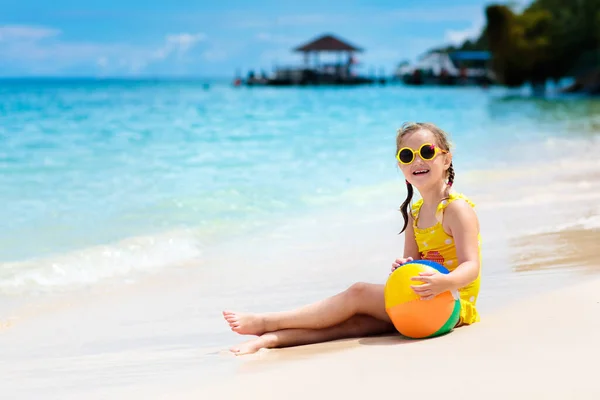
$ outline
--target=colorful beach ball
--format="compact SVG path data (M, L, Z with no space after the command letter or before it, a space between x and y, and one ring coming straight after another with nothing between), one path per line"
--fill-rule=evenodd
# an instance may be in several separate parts
M421 300L410 286L424 283L410 280L412 277L419 276L419 273L436 270L441 273L448 274L449 272L445 267L438 263L426 260L415 260L402 265L391 274L386 283L384 293L386 311L399 333L410 338L426 338L438 336L449 332L456 326L460 316L460 302L458 293L448 291L440 294L430 300Z

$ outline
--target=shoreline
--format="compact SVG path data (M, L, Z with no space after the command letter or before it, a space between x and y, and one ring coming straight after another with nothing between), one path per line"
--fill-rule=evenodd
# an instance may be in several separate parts
M263 236L283 225L302 224L305 219L317 219L338 211L340 203L359 213L365 210L373 215L397 209L405 195L403 179L397 179L382 181L372 185L347 187L335 195L304 199L307 207L289 215L272 215L260 220L252 221L242 227L228 221L229 225L209 227L172 226L163 231L124 237L107 242L96 243L64 252L2 262L0 266L5 268L0 281L0 298L41 293L47 293L86 289L89 285L106 286L114 282L125 287L128 281L143 280L145 275L169 273L169 268L180 263L201 262L204 254L227 243L233 237L237 241L257 235ZM467 188L464 192L471 197L477 196L478 210L482 207L520 207L524 202L529 204L559 202L563 200L552 198L567 191L573 202L589 200L591 195L600 200L600 190L590 194L589 186L598 185L600 173L599 163L592 160L575 160L570 155L556 160L521 161L504 167L496 156L495 164L491 166L480 163L483 168L459 170L458 186ZM598 138L576 139L577 146L564 142L564 138L552 137L540 146L553 157L565 146L564 151L566 155L582 146L596 146ZM529 185L539 186L539 180L546 180L545 174L558 175L563 182L548 193L548 198L537 196L528 189ZM509 198L498 200L498 190L491 187L490 181L502 186L522 199L511 202ZM158 261L149 265L144 256L147 252ZM568 173L569 163L575 163L577 171ZM579 195L569 192L580 189L585 193ZM89 268L85 271L79 271L82 263ZM71 275L75 277L63 280Z
M351 187L339 193L335 199L326 197L314 203L314 208L309 208L291 216L270 218L231 234L217 228L209 229L200 236L193 234L195 227L171 228L161 233L133 236L49 256L12 261L4 263L8 271L18 271L20 266L27 268L20 276L5 275L0 285L0 298L16 299L24 295L53 295L55 290L58 295L84 293L90 286L109 290L126 288L131 282L144 281L147 276L167 274L181 264L205 263L204 255L227 247L230 240L242 242L255 236L265 237L279 230L281 226L307 227L306 219L316 221L340 211L339 203L343 203L346 211L360 217L365 210L368 217L380 218L384 213L391 215L391 211L397 209L405 196L403 180L380 181L375 185ZM564 202L560 197L568 196L574 202L600 198L600 163L591 160L579 161L567 158L551 162L537 162L505 167L496 165L491 168L468 169L459 176L458 185L463 193L475 200L478 210L493 208L521 208L525 206L549 205ZM128 261L136 261L134 257L149 252L160 259L161 253L152 253L158 245L164 250L189 253L186 258L172 257L159 265L127 265ZM79 276L77 264L87 263L95 256L100 268L96 281L87 282L88 276ZM75 274L78 278L61 283L54 289L52 281L59 281L62 274ZM545 196L537 195L529 186L539 187L544 179L550 184L544 188ZM577 173L563 170L572 162L577 162ZM27 286L31 282L39 282L28 288L9 285L11 280ZM496 186L500 186L511 195L498 200L500 190ZM218 233L211 240L204 238L206 232ZM559 182L548 181L546 174L558 177ZM110 264L119 264L120 269L129 270L125 275ZM180 247L170 249L168 244L174 240ZM590 138L590 145L596 142L596 138ZM550 141L549 148L558 146ZM581 194L573 193L574 190L582 190ZM111 266L107 272L102 269ZM509 197L517 197L513 202ZM46 267L42 272L40 266ZM122 257L114 256L122 253Z

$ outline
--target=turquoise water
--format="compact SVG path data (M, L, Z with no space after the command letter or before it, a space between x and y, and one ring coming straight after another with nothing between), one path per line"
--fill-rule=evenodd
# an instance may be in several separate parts
M108 81L14 81L0 81L0 222L0 292L16 292L74 284L88 284L107 278L163 269L177 263L200 259L208 246L288 218L308 214L325 207L336 207L344 193L400 179L394 161L395 131L406 120L433 121L451 133L455 145L457 181L462 171L543 157L534 146L551 138L566 140L594 136L600 127L600 102L587 99L529 99L498 89L489 91L476 88L410 88L404 86L302 89L238 88L216 83L206 90L203 82Z

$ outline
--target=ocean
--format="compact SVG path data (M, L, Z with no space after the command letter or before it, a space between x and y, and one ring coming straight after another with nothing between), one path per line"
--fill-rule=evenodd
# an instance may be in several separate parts
M200 262L208 248L242 235L344 204L360 203L390 182L398 182L398 193L388 193L390 205L402 202L402 179L395 163L395 131L405 121L432 121L452 134L458 183L464 171L530 161L543 155L537 149L557 141L594 135L600 125L600 101L579 98L531 99L502 89L462 88L417 88L398 85L345 88L235 88L219 81L207 87L200 81L70 80L5 80L0 82L0 217L0 294L15 295L58 292L109 281L134 281L139 274L152 274L182 263Z

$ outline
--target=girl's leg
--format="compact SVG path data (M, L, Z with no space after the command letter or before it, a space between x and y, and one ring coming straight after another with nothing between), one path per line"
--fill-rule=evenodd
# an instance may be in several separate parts
M346 338L361 337L372 335L395 332L394 326L392 324L367 315L355 315L346 321L334 326L322 329L287 329L264 333L263 335L231 348L230 351L237 355L250 354L255 352L263 348L279 348L310 344Z
M384 285L380 284L356 283L346 290L336 295L323 300L292 311L258 314L250 314L227 311L223 313L232 330L240 334L248 334L261 335L266 332L270 332L293 328L320 329L331 327L339 324L349 319L356 314L366 314L383 321L390 322L385 309L384 290Z

